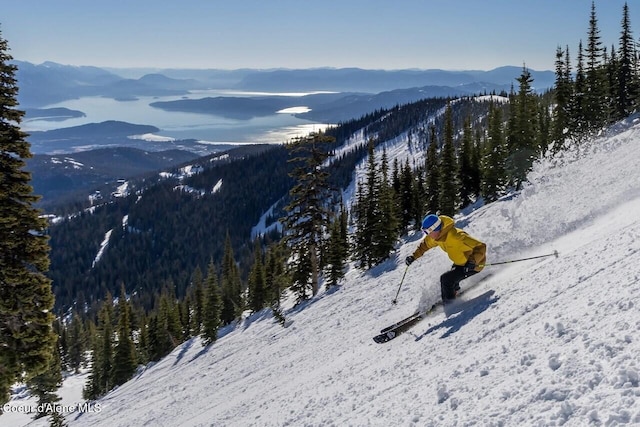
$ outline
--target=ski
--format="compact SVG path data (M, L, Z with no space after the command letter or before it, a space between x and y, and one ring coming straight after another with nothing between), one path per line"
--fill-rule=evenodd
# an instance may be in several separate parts
M417 312L381 330L380 334L376 335L373 339L376 343L385 343L395 338L402 333L405 332L427 316L434 312L436 308L443 305L442 300L430 306L432 307L427 310Z
M390 330L397 328L409 322L422 315L422 311L419 311L415 313L391 325L385 328L380 331L380 334L383 334Z

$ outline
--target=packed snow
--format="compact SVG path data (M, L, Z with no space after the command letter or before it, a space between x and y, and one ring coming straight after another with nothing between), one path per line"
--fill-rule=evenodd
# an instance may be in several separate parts
M145 133L147 134L133 135L127 137L130 139L141 140L157 142L172 142L176 141L176 139L171 137L162 136L151 133Z
M85 166L84 164L79 162L72 158L68 157L66 157L62 160L59 159L55 157L51 157L50 159L51 163L56 164L69 164L74 169L81 169ZM68 166L64 167L68 169Z
M129 181L119 180L120 184L112 194L113 197L126 197L130 194Z
M223 180L221 179L219 179L215 185L213 187L211 193L214 194L220 191L222 187Z
M100 260L108 247L111 236L113 229L110 230L106 232L97 254L92 263L92 268L96 267L95 266Z
M408 235L391 259L367 272L350 269L340 288L324 291L307 303L287 309L288 328L278 326L267 309L221 330L217 343L205 348L198 337L187 341L158 363L148 365L131 380L97 401L98 409L66 414L70 426L463 426L571 426L640 424L640 218L640 120L632 118L596 139L558 157L539 161L530 174L531 183L519 193L455 218L459 226L488 244L488 263L559 252L559 256L486 267L481 273L461 283L464 290L472 283L478 284L463 296L462 310L452 314L440 310L391 342L378 345L371 339L380 329L414 312L419 305L437 299L440 275L451 267L447 257L439 248L428 252L409 267L395 306L392 302L405 271L404 258L413 251L421 238L419 232Z

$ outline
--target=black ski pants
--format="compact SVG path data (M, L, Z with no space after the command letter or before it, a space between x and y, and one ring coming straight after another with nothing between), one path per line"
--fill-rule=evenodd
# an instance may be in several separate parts
M441 281L441 293L443 300L451 299L455 299L456 292L459 288L459 284L461 280L465 279L477 273L474 269L465 273L465 267L453 264L451 270L441 275L440 279Z

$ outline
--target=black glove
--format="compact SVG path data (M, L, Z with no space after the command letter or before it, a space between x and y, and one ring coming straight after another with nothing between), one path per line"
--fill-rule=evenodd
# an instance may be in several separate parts
M415 257L411 255L409 256L407 256L405 260L406 265L408 266L414 262L415 261Z
M476 265L474 260L471 259L470 258L464 266L464 273L467 274L475 271Z

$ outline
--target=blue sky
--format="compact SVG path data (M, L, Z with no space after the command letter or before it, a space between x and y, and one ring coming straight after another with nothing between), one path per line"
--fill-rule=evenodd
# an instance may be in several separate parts
M591 7L591 0L418 0L324 0L320 1L290 0L121 0L99 1L75 0L0 0L0 31L9 44L13 58L36 63L52 61L64 64L109 67L206 68L234 69L239 68L271 68L356 67L372 69L430 68L487 70L504 65L523 65L536 70L553 69L556 46L568 46L575 59L579 40L586 41ZM624 0L595 0L600 36L606 46L618 46ZM640 4L629 1L632 29L635 40L640 38Z

